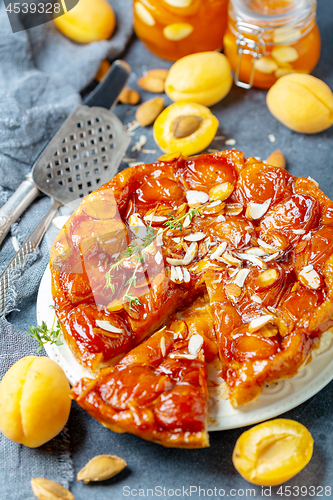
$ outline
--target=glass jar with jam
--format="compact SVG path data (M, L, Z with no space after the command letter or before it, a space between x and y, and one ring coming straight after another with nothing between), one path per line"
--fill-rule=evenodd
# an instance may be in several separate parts
M309 73L315 68L320 56L320 35L316 20L316 0L231 0L229 5L227 30L224 39L224 50L230 62L235 75L235 83L239 86L245 88L253 87L268 89L282 76L294 72Z
M227 6L228 0L134 0L134 28L137 35L154 54L169 60L176 60L186 55L198 52L217 50L221 50L223 43L223 38L227 24Z

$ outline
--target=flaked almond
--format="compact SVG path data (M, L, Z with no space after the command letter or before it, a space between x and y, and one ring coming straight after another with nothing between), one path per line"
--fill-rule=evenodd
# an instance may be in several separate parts
M174 265L171 265L170 270L170 280L175 283L178 281L178 275L176 269Z
M166 353L166 350L165 337L162 337L160 341L160 346L161 352L163 357L165 357Z
M135 118L141 126L148 126L152 124L156 119L164 108L164 99L161 97L157 97L147 101L140 105L136 112Z
M234 190L234 185L228 182L223 182L225 183L219 184L211 188L209 192L209 199L212 201L220 200L223 201L227 199L232 193Z
M157 264L160 265L163 259L163 257L160 251L156 251L158 252L154 255L156 256L154 257Z
M230 203L225 205L225 214L229 216L238 215L243 211L243 205L236 203Z
M178 277L178 281L181 282L185 281L184 280L184 276L182 271L182 267L178 266L176 266L175 269Z
M186 192L186 196L188 204L191 208L205 203L207 202L209 198L207 193L206 193L202 191L190 190Z
M283 154L280 150L275 150L277 151L272 152L266 160L265 163L283 169L287 168L286 167L286 162L285 158Z
M138 79L137 84L144 90L153 93L163 93L164 91L164 86L165 80L161 78L147 74L147 75L144 76Z
M209 258L213 260L216 259L222 255L225 251L227 247L227 242L222 242L214 251Z
M47 479L41 478L33 478L31 481L31 485L34 496L40 500L75 500L73 494L69 490L65 488L60 484L56 482Z
M287 237L283 235L272 231L272 232L269 233L269 237L272 244L272 245L276 247L280 250L285 250L289 245L289 241Z
M260 248L262 248L265 252L269 254L273 254L277 252L278 249L274 246L270 244L259 238L258 237L257 242Z
M119 300L115 300L108 304L107 308L106 308L108 312L117 312L122 310L123 308L123 302L122 304Z
M258 277L255 282L255 285L261 288L263 288L271 286L277 281L279 277L279 273L274 269L268 269L261 273L260 273Z
M262 249L258 247L252 247L246 250L245 249L245 253L259 257L261 257L268 254L267 253L267 252Z
M240 267L241 263L241 261L233 256L231 253L227 252L226 252L218 259L220 260L228 265L239 267Z
M304 267L300 273L298 275L299 281L304 285L312 289L317 290L321 285L321 279L319 275L315 270L312 265L311 265Z
M185 266L183 269L184 281L185 283L189 283L191 279L190 273L189 272Z
M239 287L243 287L245 281L250 271L249 269L242 269L238 271L234 280L235 284L239 286Z
M151 213L144 216L145 221L152 223L158 223L165 222L167 219L167 217L163 216L155 215L154 212Z
M216 201L212 201L212 202L207 204L203 207L200 210L201 214L205 214L210 215L217 214L223 211L224 211L225 203L224 204L221 200L217 200Z
M254 256L254 255L243 253L239 253L238 255L241 259L246 260L250 262L255 266L257 266L263 269L267 267L264 261L259 257Z
M138 92L136 90L129 88L124 88L121 92L119 96L119 101L124 104L133 105L134 105L138 104L140 100L140 96Z
M117 456L113 455L98 455L89 460L87 464L78 472L77 477L78 482L83 480L86 485L91 481L103 481L112 478L120 472L126 467L127 463L121 458Z
M201 124L203 120L203 118L199 116L195 115L182 115L177 117L174 121L172 125L172 132L175 138L182 138L187 137L197 131Z
M271 199L267 199L263 204L261 204L250 202L246 209L245 216L250 220L256 220L261 218L267 211L270 205L271 201Z
M191 242L200 241L206 236L205 233L201 232L197 232L197 233L190 234L184 237L184 240Z
M229 297L234 297L238 298L241 294L241 289L238 285L233 283L230 283L225 286L225 288L226 292Z
M251 321L249 324L249 332L252 333L260 329L274 319L274 316L272 315L265 315Z
M123 332L123 329L119 328L118 328L113 325L108 321L102 320L96 320L96 325L100 328L109 332L118 334Z
M199 353L203 344L203 337L197 333L190 338L188 345L188 350L189 354L194 356L198 356Z
M168 69L161 68L157 68L148 71L145 76L153 77L154 78L158 78L165 81L168 75L169 71Z

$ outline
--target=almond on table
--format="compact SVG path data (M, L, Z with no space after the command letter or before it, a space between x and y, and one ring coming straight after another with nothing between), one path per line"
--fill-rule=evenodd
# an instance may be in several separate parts
M158 97L147 101L141 104L137 110L135 117L141 126L148 126L152 124L160 114L164 108L164 100L162 97Z

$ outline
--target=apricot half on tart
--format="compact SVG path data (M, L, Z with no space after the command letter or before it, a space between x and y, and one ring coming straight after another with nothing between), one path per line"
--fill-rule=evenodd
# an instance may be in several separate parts
M95 417L114 430L131 432L169 446L206 447L205 427L198 424L206 418L206 376L201 367L218 357L222 364L222 374L227 386L231 405L238 407L256 399L260 394L264 384L293 376L311 357L312 350L318 346L321 334L333 325L333 203L312 179L296 178L283 169L265 164L236 150L185 158L178 153L167 155L160 161L127 169L85 199L60 232L51 251L52 289L56 311L66 341L77 360L93 373L107 367L96 380L84 381L74 389L73 397ZM186 397L191 410L177 397L177 402L171 398L157 410L157 401L164 401L165 391L179 391L185 381L191 385ZM119 376L124 393L115 396L109 382ZM189 421L178 425L176 416L183 409L189 420L193 411L193 427ZM150 391L153 399L141 400L139 395ZM131 382L133 371L137 372L138 387ZM189 362L200 360L198 364L187 370ZM170 358L178 361L167 369ZM201 402L197 408L193 402L196 398ZM200 439L196 440L193 433L200 432Z

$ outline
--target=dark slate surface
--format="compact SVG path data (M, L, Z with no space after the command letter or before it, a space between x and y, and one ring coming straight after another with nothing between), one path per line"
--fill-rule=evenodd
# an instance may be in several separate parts
M104 428L73 403L69 426L72 443L72 453L76 472L93 456L104 453L118 454L127 461L128 467L116 477L104 483L85 485L74 482L71 488L77 500L118 500L128 498L160 498L167 499L175 497L197 499L202 498L264 498L262 488L251 485L241 478L233 467L231 460L233 448L238 437L246 429L240 429L210 433L211 447L204 450L186 450L166 449L127 434L119 435L111 432ZM258 90L247 91L233 87L229 95L212 109L219 119L220 127L218 134L237 141L235 148L243 150L246 156L258 156L264 159L275 149L281 149L285 154L290 172L297 176L312 176L319 182L322 190L333 198L333 127L327 131L313 136L300 135L287 129L270 115L265 103L266 92ZM298 486L300 498L333 497L326 488L333 486L333 381L307 402L282 416L296 420L307 426L315 441L313 458L304 470L283 486L291 486L291 498L296 498ZM319 0L318 11L318 21L323 40L322 55L314 75L322 79L333 88L333 6L331 0ZM139 41L134 40L124 58L131 64L134 74L130 84L135 87L136 79L147 69L171 66L168 62L162 61L148 52ZM26 330L28 325L35 324L35 296L21 305L21 311L13 313L7 318L19 328ZM142 133L148 137L146 149L157 149L150 129L137 129L127 155L139 161L150 162L159 156L159 150L151 156L130 152L135 141ZM134 118L133 108L117 105L116 113L126 124ZM287 498L287 490L283 496L277 493L278 488L272 488L271 499ZM227 149L223 141L214 141L210 147L216 149ZM277 141L272 144L267 137L272 133ZM144 100L153 96L140 91ZM199 494L199 487L208 490L205 497L203 491ZM121 168L127 167L123 162Z

